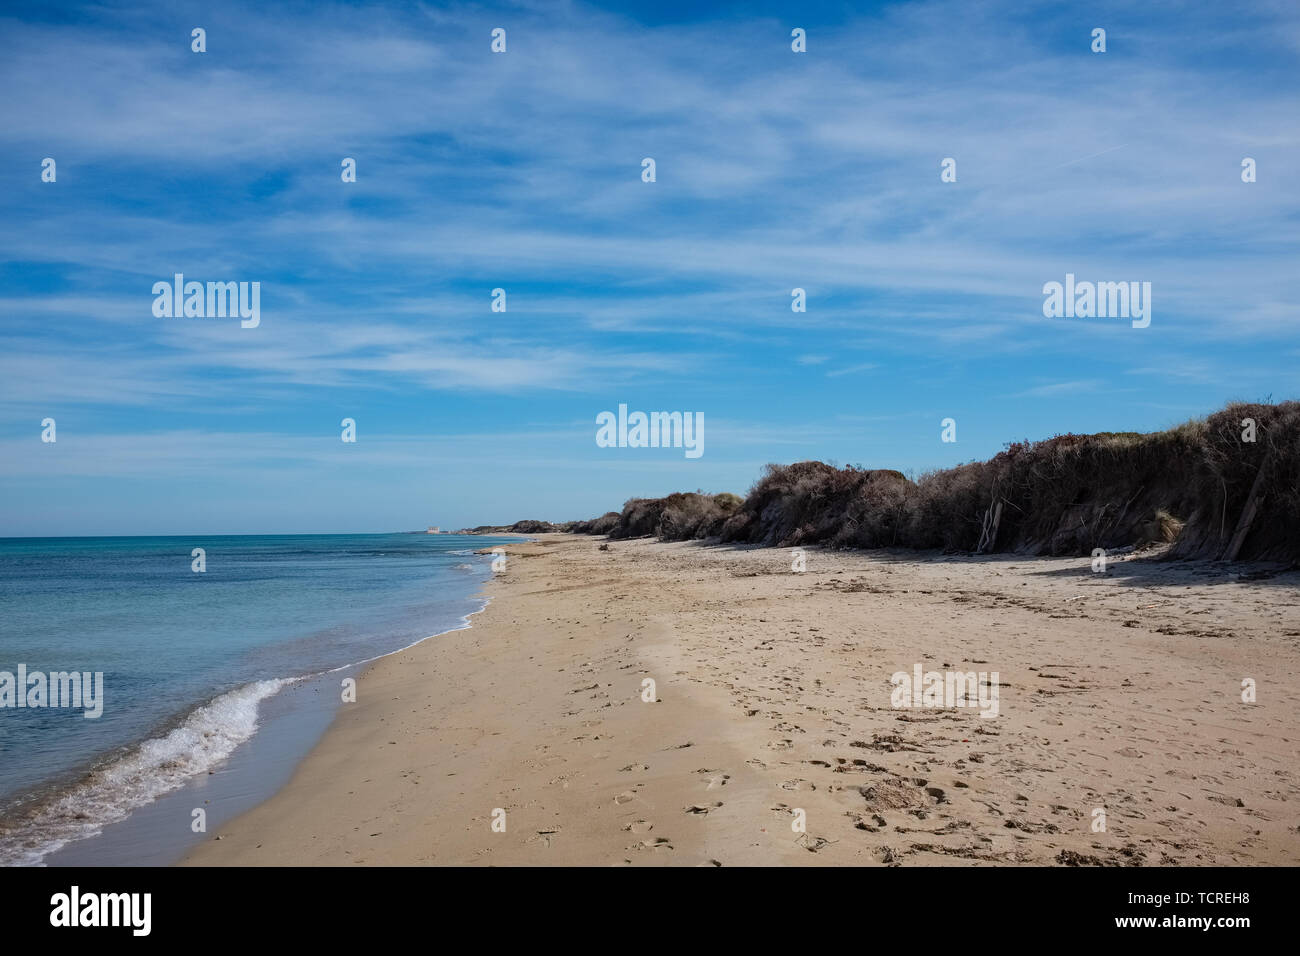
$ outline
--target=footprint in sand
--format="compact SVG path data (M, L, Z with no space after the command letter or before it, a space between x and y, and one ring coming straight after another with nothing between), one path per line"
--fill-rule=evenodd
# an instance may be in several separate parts
M632 849L643 850L661 850L659 849L673 850L673 847L668 838L656 838L650 841L644 840L636 844Z
M823 837L811 835L806 833L798 837L794 842L811 852L818 852L824 847L829 845L833 842Z
M878 814L871 814L869 823L865 818L859 817L855 824L855 828L869 832L879 832L887 826L887 820Z
M536 843L540 843L545 847L549 848L552 844L553 839L559 833L561 828L557 826L551 829L537 831L535 835L524 841L529 844Z
M637 820L622 827L623 831L631 832L638 835L650 832L653 828L653 823L645 820Z
M789 791L808 791L816 789L815 785L805 780L799 779L786 780L778 785L783 789Z
M712 810L722 807L724 802L718 801L711 804L698 804L689 806L685 808L685 812L691 814L706 815Z
M615 796L614 800L616 804L624 804L636 799L636 794L631 791L625 791Z
M710 778L706 788L708 790L713 790L718 789L726 785L730 778L729 774L719 774Z

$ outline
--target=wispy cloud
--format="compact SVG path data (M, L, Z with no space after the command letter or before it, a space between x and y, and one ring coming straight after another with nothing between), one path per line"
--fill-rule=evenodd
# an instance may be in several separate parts
M129 434L228 417L218 431L295 435L357 407L422 435L428 422L510 433L521 401L553 422L575 420L622 395L656 407L701 407L716 421L770 421L768 458L785 452L775 435L857 409L896 429L871 443L922 466L954 451L915 431L918 409L948 408L987 426L986 449L1027 427L1087 427L1070 398L1087 394L1097 414L1221 401L1220 391L1294 393L1300 223L1300 12L1286 3L1231 10L1101 4L1084 23L1068 5L936 2L803 12L810 51L793 55L784 18L714 13L671 17L570 4L368 6L241 4L192 11L208 30L208 53L196 55L170 6L72 6L59 19L10 13L0 24L0 149L12 159L0 200L0 429L25 457L34 416L76 413L87 434ZM1154 322L1140 333L1115 320L1044 320L1041 287L1065 276L1153 283ZM173 276L262 282L262 326L153 317L150 287ZM810 452L856 459L866 438L814 431ZM1108 53L1087 51L1093 20L1110 24ZM491 27L508 27L509 53L489 52ZM42 156L57 158L58 183L39 182ZM1242 157L1258 160L1258 182L1240 182ZM339 181L342 157L357 159L357 183ZM939 181L942 158L957 160L957 182ZM507 312L490 311L491 289L507 289ZM807 312L790 311L792 288L807 290ZM641 182L641 159L657 160L657 182ZM229 447L230 460L265 468Z

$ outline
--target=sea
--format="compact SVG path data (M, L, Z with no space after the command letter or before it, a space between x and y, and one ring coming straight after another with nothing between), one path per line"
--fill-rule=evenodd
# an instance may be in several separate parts
M366 662L471 624L470 616L486 606L481 588L492 575L493 556L475 553L519 538L398 533L386 534L60 538L0 538L0 704L5 675L59 672L102 673L102 714L88 718L89 708L0 706L0 865L153 865L174 863L224 821L261 802L282 786L331 721Z

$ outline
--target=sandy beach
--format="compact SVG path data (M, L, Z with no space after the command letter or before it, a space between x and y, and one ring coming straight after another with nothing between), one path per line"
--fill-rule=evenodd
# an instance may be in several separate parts
M1300 676L1300 571L1272 574L1253 566L1113 557L1105 574L1093 573L1088 559L807 550L805 572L793 573L791 551L634 541L547 534L507 549L507 568L487 586L492 601L472 625L382 659L362 674L356 694L280 794L210 836L185 862L200 865L1056 865L1300 864L1300 719L1292 693ZM998 710L894 707L891 674L923 670L998 673ZM1255 681L1256 701L1242 702L1244 679ZM642 700L646 678L654 680L655 703ZM496 809L504 810L505 832L492 829Z

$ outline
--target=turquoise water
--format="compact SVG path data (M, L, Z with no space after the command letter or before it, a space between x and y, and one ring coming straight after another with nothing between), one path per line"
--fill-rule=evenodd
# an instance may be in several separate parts
M83 839L228 759L256 730L260 705L285 687L304 678L391 653L429 636L461 626L484 602L475 596L491 573L490 557L472 553L507 539L446 535L388 534L105 538L0 539L0 672L103 672L103 713L95 720L74 708L0 708L0 863L33 863L71 841ZM206 570L192 569L194 548L204 548Z

